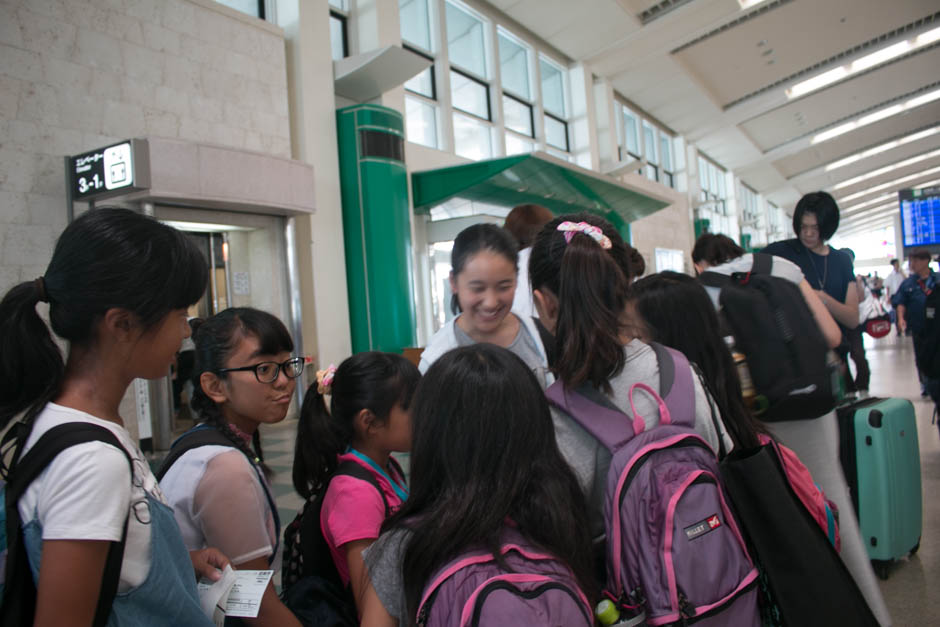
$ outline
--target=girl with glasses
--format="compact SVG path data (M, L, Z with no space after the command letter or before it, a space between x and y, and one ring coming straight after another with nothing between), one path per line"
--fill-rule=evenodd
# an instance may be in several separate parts
M280 526L272 490L267 479L260 446L259 425L277 423L285 418L293 396L297 377L303 372L303 359L292 356L294 344L284 324L272 314L251 308L230 308L201 322L193 321L195 347L192 406L203 422L178 440L173 447L186 447L178 457L172 448L162 471L161 487L172 505L186 545L191 549L209 545L221 547L236 568L265 570L273 568L280 534ZM277 597L273 583L268 583L257 619L243 619L246 625L299 627L299 622ZM212 430L217 443L188 447L187 439L206 436L204 430Z
M197 598L193 565L198 574L217 579L227 561L215 550L187 554L179 530L147 462L125 427L120 404L134 378L155 379L165 377L183 339L190 335L186 309L200 299L207 282L207 265L198 250L178 231L131 210L102 208L84 212L61 233L43 277L13 287L0 303L0 430L25 411L4 437L4 450L16 450L3 475L9 491L28 466L31 452L44 449L56 432L94 429L112 442L88 441L65 448L48 463L6 515L19 516L28 563L25 577L11 572L14 544L8 554L4 601L0 610L0 623L12 625L175 625L212 626ZM48 327L69 346L65 360ZM48 303L49 326L36 310L39 303ZM118 573L110 571L111 555L117 556ZM15 604L25 610L17 616L9 615ZM36 583L37 595L23 589Z

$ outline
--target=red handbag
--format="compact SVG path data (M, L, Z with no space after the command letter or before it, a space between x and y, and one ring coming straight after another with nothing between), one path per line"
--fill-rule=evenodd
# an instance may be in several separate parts
M865 323L864 330L872 337L877 339L885 337L890 333L892 325L889 316L886 314L868 319Z

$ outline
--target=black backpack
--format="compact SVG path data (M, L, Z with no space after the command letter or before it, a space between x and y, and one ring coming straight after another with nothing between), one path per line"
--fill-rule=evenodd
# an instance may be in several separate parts
M754 253L752 270L728 276L713 272L702 273L698 278L703 285L720 288L721 317L735 339L735 349L745 355L757 395L765 397L767 408L757 416L763 421L778 421L817 418L835 407L834 378L839 374L829 366L827 344L798 286L790 281L771 275L772 255Z
M368 483L377 490L383 501L386 519L390 513L390 507L381 487L372 473L355 461L349 460L340 463L316 495L307 501L291 523L284 530L284 559L282 573L282 589L281 597L285 604L305 626L337 627L358 626L357 610L350 586L344 586L323 533L320 523L323 503L330 481L340 475L350 476ZM390 457L389 461L404 476L394 459Z
M115 435L105 427L85 422L71 422L51 428L20 458L16 459L30 431L23 422L13 426L4 439L4 444L16 442L13 466L5 477L6 483L0 482L6 521L5 528L6 552L2 602L0 606L0 625L31 625L34 619L37 593L25 546L17 502L31 484L61 451L78 444L95 441L105 442L121 451L128 460L133 478L133 460ZM110 543L93 624L97 627L105 625L111 615L111 608L119 583L127 531L126 520L121 541Z

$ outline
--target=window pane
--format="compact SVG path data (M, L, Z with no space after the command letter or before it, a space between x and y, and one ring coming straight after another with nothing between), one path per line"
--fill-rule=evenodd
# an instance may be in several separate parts
M567 138L567 123L555 119L549 116L544 117L545 129L546 143L550 145L565 151L569 150Z
M429 52L433 51L427 0L399 0L401 36L403 40Z
M727 198L725 183L725 172L718 170L718 168L715 168L716 175L717 179L717 192L720 198L724 199Z
M347 0L329 0L329 4L334 7L342 11L348 11L348 4Z
M646 177L652 180L657 181L659 180L659 170L657 166L647 163L645 173Z
M450 74L451 80L453 107L487 120L491 119L489 114L488 87L456 71L452 70Z
M623 121L625 132L626 150L637 157L640 153L638 135L637 118L629 111L624 108Z
M259 0L217 0L219 3L255 17L262 17L261 13Z
M498 37L498 48L501 73L501 79L503 88L527 100L531 99L528 70L528 52L527 48L500 33Z
M648 162L654 164L658 164L658 156L656 136L656 129L644 120L643 124L645 156Z
M431 66L408 81L404 83L404 87L408 90L422 95L430 99L436 99L436 95L434 87L434 68Z
M513 98L503 95L503 104L504 124L506 128L510 129L534 138L532 119L532 107Z
M460 156L474 160L492 158L492 140L489 124L455 112L453 119L455 146L455 152Z
M345 57L345 36L344 19L331 14L330 17L330 31L332 60L339 60Z
M661 164L664 170L673 171L672 152L671 148L672 142L672 138L664 133L660 133L660 150Z
M448 51L450 62L487 79L484 32L484 25L482 21L447 1L446 6L446 23L448 42Z
M564 91L564 74L562 70L540 58L540 67L542 90L543 106L545 110L562 118L566 118Z
M437 111L436 107L419 99L405 96L406 112L406 134L409 141L438 149L437 116Z
M709 180L707 169L707 164L703 158L698 157L698 175L701 189L707 191L710 189Z
M507 156L512 155L529 153L533 152L535 148L534 143L512 133L505 133L506 151Z

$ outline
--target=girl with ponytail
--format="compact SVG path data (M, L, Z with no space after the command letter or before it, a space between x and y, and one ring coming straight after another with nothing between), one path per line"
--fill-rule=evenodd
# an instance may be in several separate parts
M260 424L273 424L285 419L295 388L295 380L303 371L305 358L292 356L294 344L284 324L272 314L252 308L230 308L194 325L193 341L195 346L193 377L194 392L191 404L203 422L176 441L162 470L161 486L172 506L187 547L194 549L209 545L220 547L236 568L265 570L272 567L280 536L279 521L271 487L265 475L258 431ZM249 625L299 627L300 623L278 598L270 581L261 602L257 618L242 620ZM217 442L188 448L186 444L188 438L208 436Z
M651 347L633 336L627 311L630 281L633 275L629 251L616 229L607 221L588 213L558 217L543 228L534 242L529 268L534 300L541 322L554 334L558 353L556 375L567 390L587 386L625 413L633 415L627 393L634 383L644 383L659 391L659 369L656 355ZM559 448L575 472L588 499L592 537L599 538L603 533L603 499L611 456L605 447L559 408L552 406L552 412ZM692 378L695 386L695 427L716 452L722 443L727 451L733 445L719 420L713 419L707 394L698 376ZM658 411L652 398L638 393L633 398L637 413L645 418L648 429L658 423Z
M362 553L378 536L387 515L398 510L409 494L403 471L390 454L411 450L411 402L421 376L417 368L403 356L382 352L362 352L347 358L340 365L318 372L318 382L310 387L302 408L298 427L293 468L293 483L298 493L307 500L299 518L316 502L320 509L320 520L313 528L322 533L342 585L351 591L357 608L361 611L361 601L367 580ZM285 587L298 578L324 569L322 564L303 564L303 572L285 573ZM303 551L315 540L301 535L298 540ZM330 411L326 407L325 395L330 397Z
M204 294L208 270L200 252L178 231L130 210L102 208L83 213L60 235L44 276L11 288L0 304L0 430L25 411L4 437L4 454L13 448L12 461L3 474L9 488L16 483L20 462L49 444L46 433L96 429L110 441L83 441L59 452L26 488L16 505L33 582L7 576L1 622L37 625L211 625L197 599L193 566L203 575L218 579L215 569L228 563L217 550L187 554L176 525L145 458L125 428L119 405L134 378L156 379L165 376L183 339L189 335L186 310ZM13 619L7 614L14 600L25 604L23 596L11 600L11 588L36 583L35 607ZM47 302L51 330L69 346L65 360L36 306ZM113 554L120 558L118 579L105 564Z

